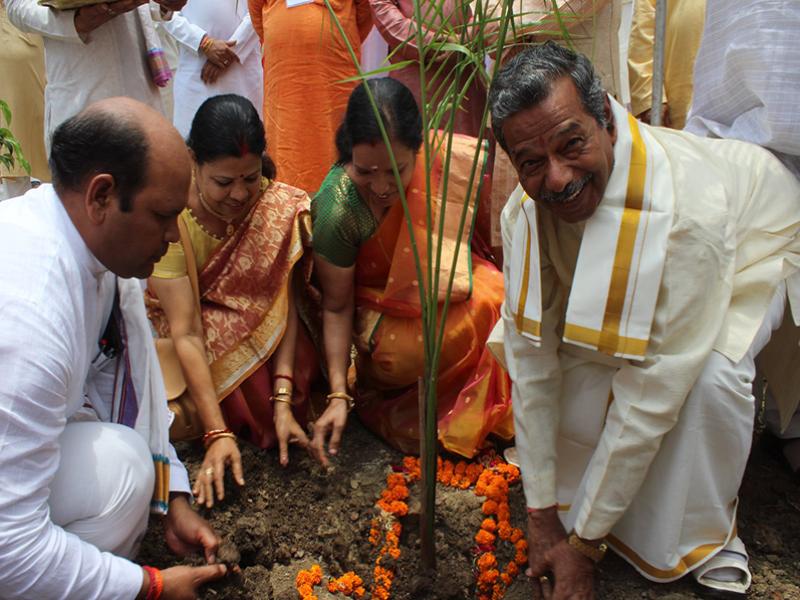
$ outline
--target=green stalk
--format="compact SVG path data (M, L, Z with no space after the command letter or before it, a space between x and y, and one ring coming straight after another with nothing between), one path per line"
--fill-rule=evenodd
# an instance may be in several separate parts
M365 86L366 91L375 116L377 120L383 141L388 151L392 165L393 173L398 184L400 199L402 205L407 226L409 230L412 253L418 278L422 280L422 267L410 217L404 186L399 184L401 180L388 133L380 116L380 112L369 87ZM361 69L359 59L350 43L338 18L328 0L323 0L347 48L352 60L358 71L360 79L365 80L367 76ZM420 288L420 301L424 300L423 292ZM423 301L423 313L425 308Z

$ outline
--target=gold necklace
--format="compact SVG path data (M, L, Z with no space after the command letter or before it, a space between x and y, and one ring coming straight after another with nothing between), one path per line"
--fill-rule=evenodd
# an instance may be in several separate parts
M187 209L190 214L192 218L202 231L212 238L216 240L221 241L225 239L225 238L217 235L207 229L202 223L198 216L194 212L191 207L187 206Z
M213 216L226 223L225 236L229 237L234 234L235 228L233 221L237 218L228 219L216 211L212 209L206 201L197 181L195 179L195 185L199 200L204 209Z

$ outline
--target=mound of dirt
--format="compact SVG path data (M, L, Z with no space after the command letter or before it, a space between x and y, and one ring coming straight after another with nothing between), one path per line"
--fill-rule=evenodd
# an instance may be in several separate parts
M247 485L240 490L228 480L225 500L210 510L200 510L230 547L225 551L233 558L238 550L241 574L209 586L204 592L204 599L255 600L298 600L294 579L299 571L319 563L325 578L353 571L363 578L366 589L370 589L377 550L368 541L372 518L379 514L375 506L392 466L400 464L403 456L380 441L351 418L340 453L330 471L323 471L303 450L293 449L287 469L279 465L276 451L262 451L241 443ZM750 552L754 583L748 598L771 600L800 600L800 485L757 444L751 457L740 500L739 531ZM402 519L403 531L391 595L394 600L465 600L475 598L475 536L482 520L481 501L472 491L438 487L436 532L437 578L424 577L418 565L419 545L416 498L419 487L413 485L409 502L409 516ZM598 567L597 597L615 600L701 598L690 577L670 584L655 584L644 579L626 562L610 554ZM181 562L165 547L162 528L154 519L139 553L139 562L165 568ZM524 498L520 484L513 486L509 497L512 526L525 528ZM202 447L185 444L177 449L192 474L202 459ZM508 589L507 600L530 600L530 585L523 575ZM314 589L320 600L341 598L318 586ZM198 558L188 558L184 564L197 564ZM498 553L499 561L508 560Z

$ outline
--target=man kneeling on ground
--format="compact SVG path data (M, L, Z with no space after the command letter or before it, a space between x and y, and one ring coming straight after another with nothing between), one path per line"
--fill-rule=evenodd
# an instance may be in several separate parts
M691 571L702 586L721 592L744 593L750 583L747 554L736 532L737 495L750 448L755 405L752 393L754 358L780 323L786 303L788 279L800 266L800 186L778 160L762 148L738 141L701 139L689 134L640 124L604 92L588 58L550 43L521 52L503 68L490 92L493 131L517 170L520 183L502 213L506 295L503 313L504 358L512 378L516 439L528 510L529 559L537 596L577 599L593 598L593 563L602 557L606 543L652 581L672 581Z
M169 413L138 279L148 277L170 242L178 241L177 216L185 206L190 182L190 160L180 135L159 113L132 99L115 98L98 102L65 122L54 132L50 162L54 182L0 204L0 511L0 597L5 599L98 598L117 599L195 598L198 585L226 574L226 566L214 563L219 540L210 526L189 507L189 477L168 441ZM179 554L202 548L209 565L201 567L178 566L161 571L130 562L144 536L150 511L163 514L167 545Z

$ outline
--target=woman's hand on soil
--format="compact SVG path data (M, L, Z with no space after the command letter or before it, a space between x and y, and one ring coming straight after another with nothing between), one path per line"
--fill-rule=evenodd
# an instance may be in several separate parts
M163 589L160 599L165 600L194 600L198 597L197 592L200 586L220 578L227 574L227 568L223 563L197 567L181 566L172 567L161 571L163 582Z
M208 447L202 464L198 472L192 492L195 496L197 503L208 508L214 507L215 494L219 501L224 500L224 478L226 466L230 466L234 479L239 486L245 485L240 452L235 440L231 438L221 438L216 440Z
M344 399L334 398L320 417L314 424L312 438L309 448L311 455L326 468L330 465L325 447L326 438L330 435L330 439L328 443L328 454L337 455L343 431L346 424L348 411L347 403Z
M292 414L290 405L285 403L275 402L274 422L279 444L279 456L280 464L285 467L289 462L289 458L288 447L290 442L294 442L304 448L308 448L309 441L303 429L297 422Z
M221 540L215 533L208 522L195 512L189 505L186 494L177 494L170 499L169 508L164 524L165 539L170 550L180 556L202 550L207 563L212 564L216 563L216 553Z

